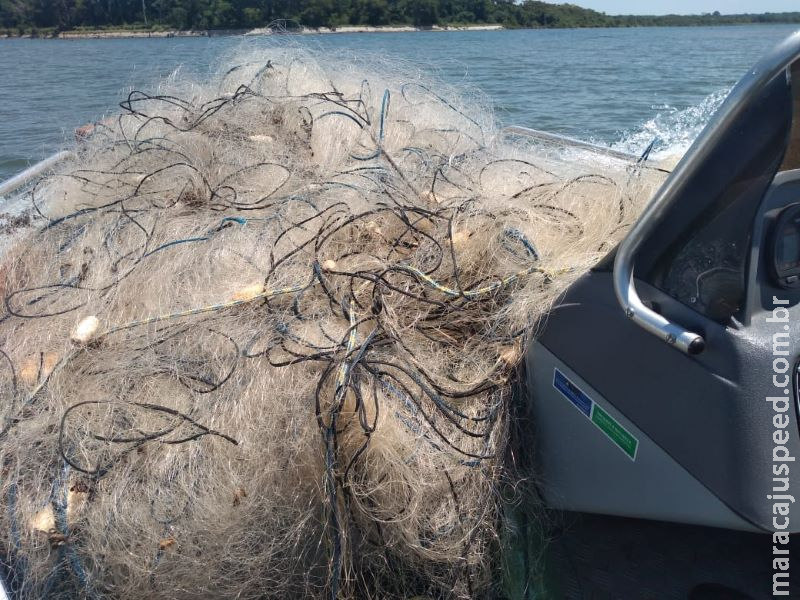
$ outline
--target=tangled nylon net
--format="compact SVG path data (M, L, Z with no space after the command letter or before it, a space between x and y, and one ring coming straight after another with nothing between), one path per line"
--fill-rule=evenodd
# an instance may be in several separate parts
M0 555L21 598L479 597L493 593L502 514L499 497L508 433L510 379L537 324L558 295L619 240L660 178L634 166L588 160L565 162L525 143L500 136L489 112L441 85L412 76L393 77L304 53L274 49L267 60L247 61L200 86L171 81L155 94L131 93L116 119L103 122L80 145L78 159L26 191L32 229L4 257L0 289L5 300L0 330L0 459L3 510L0 516Z

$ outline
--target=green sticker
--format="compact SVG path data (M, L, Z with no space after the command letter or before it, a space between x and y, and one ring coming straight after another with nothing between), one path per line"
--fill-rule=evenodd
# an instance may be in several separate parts
M632 435L618 422L600 406L594 403L592 409L591 420L614 443L633 460L635 460L638 447L638 440Z

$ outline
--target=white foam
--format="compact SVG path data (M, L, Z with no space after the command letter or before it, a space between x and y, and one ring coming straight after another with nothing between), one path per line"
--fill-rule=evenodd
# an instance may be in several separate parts
M620 140L610 145L613 149L637 155L642 154L651 142L655 142L651 156L656 161L681 157L700 133L727 96L730 90L724 89L712 93L697 105L682 109L667 105L653 106L658 112L653 117L636 129L623 132Z

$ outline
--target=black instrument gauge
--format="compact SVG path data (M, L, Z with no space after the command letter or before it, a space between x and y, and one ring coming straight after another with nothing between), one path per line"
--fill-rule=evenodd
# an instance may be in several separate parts
M771 256L770 260L772 273L775 283L780 287L788 289L800 287L800 203L795 203L782 210L777 217L773 231L770 250Z

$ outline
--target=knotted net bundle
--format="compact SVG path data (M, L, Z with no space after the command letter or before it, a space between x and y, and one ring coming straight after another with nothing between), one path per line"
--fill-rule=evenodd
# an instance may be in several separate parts
M561 292L618 243L661 178L652 171L587 155L566 157L501 134L489 110L456 90L418 76L277 47L198 84L172 78L153 93L132 92L116 117L102 122L78 145L77 158L21 195L27 227L3 258L0 285L5 302L0 327L0 556L22 598L329 598L486 597L496 586L502 519L499 489L506 474L510 392L514 372L537 325Z

